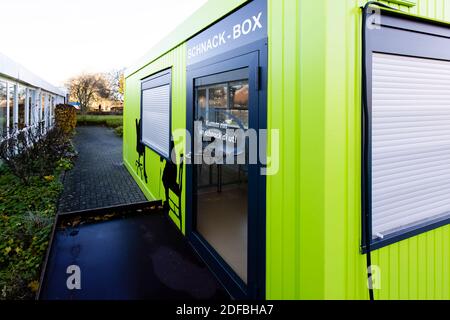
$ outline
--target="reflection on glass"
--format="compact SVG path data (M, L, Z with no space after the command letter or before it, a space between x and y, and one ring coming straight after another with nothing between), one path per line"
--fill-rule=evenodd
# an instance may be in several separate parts
M196 101L197 105L196 106L197 115L196 116L198 120L199 118L201 122L208 118L207 115L207 94L206 96L207 90L205 89L200 89L195 93L197 94Z
M9 108L9 127L10 133L13 133L17 127L17 125L14 120L14 111L15 105L14 107L15 102L16 86L17 85L9 84L9 102L8 100Z
M234 82L197 88L196 92L197 102L197 117L201 120L206 120L206 127L220 128L224 130L228 128L233 129L241 129L246 130L249 128L248 117L249 89L248 80Z
M227 108L228 104L228 89L227 84L223 84L225 85L217 85L208 89L209 91L209 107L214 108Z
M8 134L7 133L7 87L6 82L0 81L0 139Z
M204 164L195 166L196 196L196 230L214 249L217 253L243 281L247 284L248 222L248 166L244 164L217 164L211 165ZM205 139L203 148L213 141L224 137L228 129L248 129L249 120L249 93L248 80L214 85L197 87L195 94L196 99L195 108L196 121L200 121L206 136L208 132L215 131L216 135L211 135L210 141ZM248 160L248 150L244 150L246 156Z
M45 104L46 102L46 107L44 115L46 124L46 129L49 125L49 121L50 105L50 99L49 95L46 95L46 99Z
M52 125L53 125L55 113L55 98L53 95L51 98L51 121Z
M46 96L48 97L47 106L48 107L46 115L46 122L48 128L51 124L51 108L52 110L51 100L52 100L50 95Z
M28 103L28 105L29 125L33 125L35 120L34 117L34 107L35 91L33 90L29 90Z
M18 97L18 129L20 130L24 128L25 128L26 124L25 119L25 106L26 94L26 90L23 86L19 86Z
M44 93L42 93L41 98L41 107L40 116L41 122L44 122L45 120L45 112L46 98L46 94Z
M248 109L249 94L249 90L248 81L241 81L230 84L230 93L232 104L232 108L235 109Z

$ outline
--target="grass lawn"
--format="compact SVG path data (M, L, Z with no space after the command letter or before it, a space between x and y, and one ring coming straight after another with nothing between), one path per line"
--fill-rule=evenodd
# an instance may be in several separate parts
M123 137L123 115L77 115L77 122L79 126L105 126L113 129L118 136Z

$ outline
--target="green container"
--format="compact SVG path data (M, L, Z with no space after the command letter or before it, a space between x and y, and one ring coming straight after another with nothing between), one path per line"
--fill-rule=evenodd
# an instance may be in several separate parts
M193 123L193 105L196 74L206 83L205 72L214 73L214 64L220 73L230 66L224 60L243 54L244 46L249 53L257 50L256 76L250 67L250 80L256 78L260 85L248 84L257 91L260 128L277 129L280 137L269 139L268 151L279 149L278 172L263 178L252 177L252 165L247 171L249 199L258 205L248 218L249 230L246 248L245 276L232 266L233 254L222 252L213 245L202 246L209 238L195 236L197 226L192 222L198 188L194 185L192 165L177 166L175 175L179 189L167 193L181 209L169 213L174 222L233 295L238 298L293 299L369 299L367 263L363 247L365 233L362 178L363 151L362 122L362 22L364 1L352 0L272 0L262 1L228 0L210 0L207 4L139 62L127 71L126 80L124 118L124 163L149 200L167 201L163 176L168 161L152 148L145 146L145 167L147 182L137 162L144 163L137 150L138 134L135 121L141 119L142 81L165 70L171 69L170 91L171 103L170 126L172 132L182 132ZM372 265L376 266L375 299L450 299L450 230L448 217L438 223L378 247L371 252ZM385 2L407 14L397 19L416 21L447 28L446 22L450 22L450 0L419 0ZM237 48L217 49L218 54L212 53L218 43L221 28L233 30L233 17L242 21L241 32L260 23L267 34L265 39L257 39L257 45L236 41ZM196 44L206 40L214 34L218 35L208 52L191 64L189 54ZM262 17L267 21L258 21L258 10L248 17L253 25L245 25L247 8L256 3L264 8ZM175 144L177 156L190 154L185 144ZM228 90L234 88L227 79ZM146 131L151 133L147 123Z

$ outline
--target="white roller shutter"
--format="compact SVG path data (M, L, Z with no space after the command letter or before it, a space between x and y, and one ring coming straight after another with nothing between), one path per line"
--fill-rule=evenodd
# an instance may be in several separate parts
M170 157L170 95L170 84L144 90L143 89L142 96L142 142L166 158Z
M374 53L373 57L372 146L372 231L374 237L391 233L424 222L448 215L450 211L450 62L427 59Z

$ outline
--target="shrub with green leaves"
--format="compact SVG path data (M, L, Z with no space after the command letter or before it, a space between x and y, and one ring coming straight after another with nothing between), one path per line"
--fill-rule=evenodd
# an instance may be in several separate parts
M57 200L62 190L62 185L59 178L60 173L71 169L76 153L68 135L57 126L44 134L40 128L34 128L23 131L0 143L0 157L3 163L0 167L0 300L33 299L39 287L40 273L47 249L54 218L57 210Z
M119 126L121 127L117 127L115 130L116 135L120 137L123 137L123 126Z
M33 177L38 177L42 178L52 174L58 161L63 158L71 158L76 156L68 134L66 134L60 127L56 127L49 130L44 134L42 129L29 128L14 135L0 143L0 159L10 168L11 172L21 179L24 184L28 184Z
M39 177L33 177L26 186L21 180L13 174L8 169L4 169L0 176L0 215L11 215L22 214L31 211L37 211L45 213L54 212L56 211L56 205L55 200L59 195L62 189L62 185L57 178L58 172L55 171L53 174L41 178Z
M3 167L0 171L0 291L0 300L19 299L33 299L38 289L41 269L47 249L56 210L58 196L62 190L62 186L58 178L58 171L55 170L54 175L43 178L35 177L26 185L7 168Z
M78 118L78 125L91 126L105 126L111 128L116 128L122 126L123 126L123 116L119 115L79 115Z
M41 267L47 250L53 222L53 217L47 217L40 212L37 213L29 212L26 214L7 216L0 216L0 230L2 231L0 235L0 300L19 299L33 299L39 287L39 282Z

